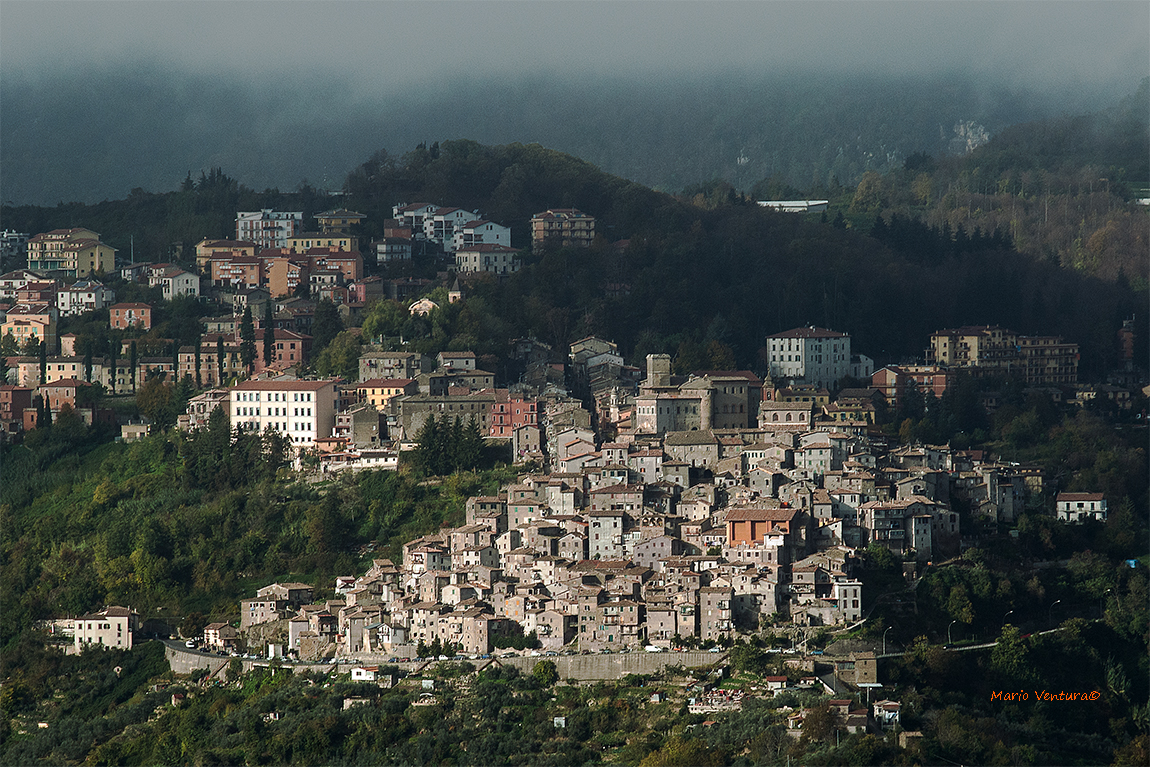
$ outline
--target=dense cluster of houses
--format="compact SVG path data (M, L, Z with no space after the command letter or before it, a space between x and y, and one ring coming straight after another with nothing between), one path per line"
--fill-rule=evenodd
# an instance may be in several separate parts
M495 496L468 499L465 525L405 543L401 562L377 559L365 574L337 579L336 598L318 604L260 593L242 603L240 635L277 625L287 646L304 657L371 655L411 656L419 643L449 642L469 654L490 653L501 637L534 633L545 649L601 650L716 642L778 619L806 626L847 626L864 618L860 550L878 544L906 561L923 563L959 553L964 532L950 501L960 496L980 524L1012 521L1043 484L1040 469L994 462L981 453L942 446L890 447L866 418L883 393L876 388L844 390L833 403L822 387L797 383L780 387L747 371L705 371L689 376L672 376L665 355L649 355L647 371L604 442L592 427L592 414L555 383L492 390L468 353L445 353L433 361L411 353L368 352L360 361L365 376L356 408L371 411L374 434L398 432L401 443L418 431L427 415L476 418L490 437L500 428L534 432L533 467ZM1105 500L1093 494L1061 494L1058 513L1070 522L1105 515ZM585 338L571 352L584 368L614 364L609 343ZM272 380L233 388L231 407L238 392L274 389ZM332 382L285 383L281 386L321 386L335 399ZM630 376L615 375L616 388Z

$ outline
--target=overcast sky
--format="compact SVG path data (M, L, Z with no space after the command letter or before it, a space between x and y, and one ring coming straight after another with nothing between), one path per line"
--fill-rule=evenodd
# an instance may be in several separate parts
M6 76L49 76L65 70L146 62L229 76L286 79L310 74L342 81L368 95L455 78L513 77L525 74L606 75L632 77L737 69L756 73L784 69L932 74L952 70L987 74L1006 85L1044 88L1073 85L1131 90L1150 67L1150 2L926 2L727 2L694 0L690 2L566 2L561 0L526 2L244 2L3 0L0 4L0 70Z

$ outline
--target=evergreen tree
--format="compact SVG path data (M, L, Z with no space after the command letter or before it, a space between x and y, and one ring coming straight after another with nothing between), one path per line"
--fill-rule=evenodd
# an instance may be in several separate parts
M137 345L135 340L133 340L130 345L129 354L129 371L133 394L136 390L136 373L138 360L137 353Z
M51 415L50 406L43 396L38 394L35 398L34 403L37 411L36 428L39 429L41 428L46 429L51 427Z
M287 465L291 444L287 437L277 430L269 426L264 432L262 437L263 447L262 454L263 458L262 475L269 480L274 480L279 469Z
M39 380L40 384L45 384L47 381L47 347L45 342L41 341L39 344L38 354L39 352L39 365L40 375Z
M435 419L434 413L429 413L428 417L417 436L417 447L414 453L414 459L417 469L427 474L435 474L438 467L438 458L436 454L439 448L439 425Z
M10 328L9 330L0 341L0 356L7 357L20 355L20 349L13 332Z
M36 335L29 335L26 339L20 351L20 355L30 357L35 356L39 353L40 341Z
M225 356L223 334L217 336L216 350L217 364L217 377L216 386L223 386L225 369Z
M313 337L311 353L315 358L343 329L343 324L336 306L329 299L323 299L316 306L312 328Z
M448 467L446 473L456 471L462 469L460 451L463 441L463 427L460 415L456 416L453 421L449 432L448 432L445 446L446 462Z
M93 353L90 344L84 356L84 367L85 381L91 383L92 379L93 361Z
M483 437L478 425L476 418L472 415L460 438L460 442L456 449L457 461L458 468L465 470L477 469L481 464L483 456Z
M250 375L256 355L255 332L250 306L246 307L242 318L240 331L241 341L240 351L241 357L241 362Z
M265 309L263 321L263 359L265 367L270 367L275 358L274 325L274 317L273 302L269 299L265 304Z

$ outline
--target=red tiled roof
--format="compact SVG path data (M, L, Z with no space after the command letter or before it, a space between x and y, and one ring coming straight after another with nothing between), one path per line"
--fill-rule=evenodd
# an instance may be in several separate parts
M727 512L725 520L729 522L734 521L790 521L796 513L796 509L790 508L767 509L749 508L732 509Z

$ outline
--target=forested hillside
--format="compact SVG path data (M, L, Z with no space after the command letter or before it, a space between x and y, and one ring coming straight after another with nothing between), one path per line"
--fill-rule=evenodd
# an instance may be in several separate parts
M1100 112L1010 126L964 158L916 154L908 158L899 172L865 175L850 200L851 212L919 218L927 225L970 236L977 230L987 234L997 230L1009 236L1018 250L1033 259L1048 261L1086 274L1144 289L1150 276L1150 218L1147 207L1132 205L1133 198L1150 196L1150 79L1144 79L1138 91L1111 108Z
M852 333L856 349L883 363L920 355L934 329L965 324L1000 324L1024 334L1059 334L1081 345L1083 377L1099 377L1117 361L1116 329L1145 304L1145 282L1107 281L1012 248L1007 220L966 241L956 226L946 240L911 251L871 238L870 208L854 229L761 209L736 192L705 208L609 175L580 160L533 145L483 146L469 140L418 148L399 159L380 152L348 175L346 198L323 198L308 190L290 195L249 191L218 170L163 196L139 193L124 201L87 207L4 209L8 224L31 232L82 224L98 230L123 252L133 236L140 258L165 259L173 237L183 240L185 259L198 238L228 236L235 209L283 206L313 214L332 205L352 207L368 215L362 236L377 236L394 203L424 201L473 209L512 227L515 244L526 243L529 216L548 207L577 207L597 217L603 238L591 250L527 252L523 271L506 281L475 286L479 324L499 323L513 335L533 335L558 346L592 333L613 338L633 361L651 352L694 353L716 341L730 350L737 365L758 370L763 336L799 325L816 324ZM898 186L900 176L889 176L881 184ZM882 202L872 209L877 215L892 208Z
M680 764L869 764L919 760L922 756L870 735L835 737L822 696L790 692L709 721L685 711L682 698L654 704L650 693L679 687L685 673L588 687L555 687L554 671L530 676L493 668L471 677L455 666L434 670L441 700L419 708L415 681L387 692L324 675L228 671L226 685L170 684L157 645L69 657L46 647L36 622L116 603L154 616L236 619L239 600L273 580L306 580L327 596L335 575L360 574L374 556L397 556L400 543L463 520L466 497L497 492L516 476L505 467L433 477L452 468L420 450L396 472L366 472L333 480L287 469L284 443L272 435L232 434L221 410L205 429L189 435L166 430L130 445L64 414L17 445L0 445L0 658L5 684L0 699L0 763L582 764L602 761L651 767ZM6 224L33 231L82 224L139 247L140 259L189 258L169 241L229 236L235 209L269 207L317 211L346 205L370 216L362 236L376 236L394 203L424 201L475 208L510 226L523 244L530 214L551 207L576 206L597 217L602 235L589 249L525 248L523 271L504 279L469 282L466 300L417 319L399 302L381 301L367 312L363 331L370 336L405 336L419 352L469 348L506 377L508 339L531 334L558 347L591 332L611 339L636 363L648 352L670 351L679 370L742 366L760 369L764 335L811 322L850 332L856 349L883 362L919 354L933 329L966 323L998 323L1024 333L1062 334L1082 345L1082 375L1100 378L1117 360L1115 329L1136 312L1144 334L1146 289L1134 279L1106 280L1014 248L1019 235L1004 228L927 223L925 205L901 212L887 201L872 210L845 189L826 218L769 212L719 183L676 198L606 174L586 162L533 145L488 146L457 140L420 147L398 159L380 152L347 176L347 196L249 191L218 168L172 192L93 206L4 209ZM910 653L883 666L905 704L905 726L924 730L923 754L960 763L1140 763L1146 754L1146 585L1144 549L1148 483L1144 433L1127 423L1115 429L1106 401L1075 412L1007 383L993 416L980 407L970 377L960 376L940 401L909 398L880 425L893 440L946 440L1043 467L1052 488L1103 493L1113 501L1108 521L1073 527L1054 523L1040 497L1021 514L1013 535L988 536L955 563L925 576L911 615L893 600L877 606L858 639L897 642ZM1101 702L1084 714L1055 702L1025 709L987 701L999 684L1098 689ZM765 645L785 638L762 635L732 653L733 686L755 686L768 673L789 673ZM870 594L903 587L901 562L871 554L863 576ZM360 339L329 326L330 343L316 366L353 367ZM936 645L945 629L960 636L1003 639L994 651L948 654ZM1055 604L1065 611L1060 633L1023 638L1003 615L1035 625L1052 620ZM174 336L195 325L193 307L174 303L156 317ZM803 739L787 735L784 705L817 707ZM912 165L878 184L912 183L945 171ZM442 265L427 257L413 269L431 277ZM1059 563L1023 572L1022 560ZM193 694L177 707L175 692Z

